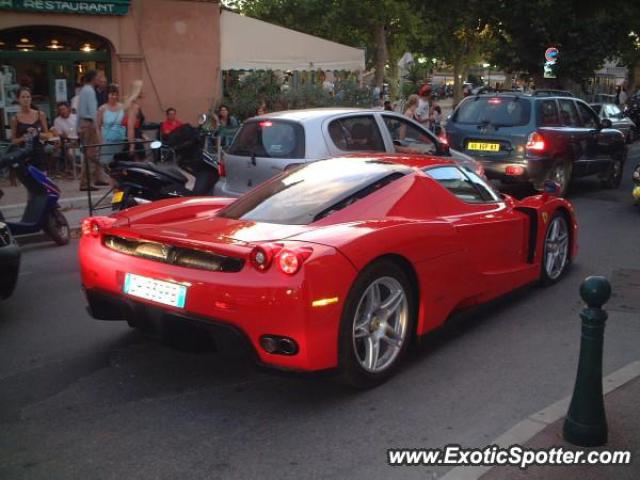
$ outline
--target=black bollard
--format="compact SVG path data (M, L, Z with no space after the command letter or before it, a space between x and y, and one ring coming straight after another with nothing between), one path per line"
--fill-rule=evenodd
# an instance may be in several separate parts
M577 375L573 394L569 409L564 423L563 434L565 440L574 445L585 447L603 446L607 441L607 425L604 404L602 384L602 364L604 331L607 314L601 307L609 300L611 293L611 287L609 282L606 278L599 276L592 276L585 279L581 285L580 290L581 297L587 305L580 314L582 321L582 328L580 352Z

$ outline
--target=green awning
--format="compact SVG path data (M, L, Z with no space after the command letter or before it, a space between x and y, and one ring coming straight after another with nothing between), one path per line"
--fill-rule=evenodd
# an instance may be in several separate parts
M28 12L51 13L81 14L98 15L124 15L128 13L130 0L0 0L0 10L7 10Z

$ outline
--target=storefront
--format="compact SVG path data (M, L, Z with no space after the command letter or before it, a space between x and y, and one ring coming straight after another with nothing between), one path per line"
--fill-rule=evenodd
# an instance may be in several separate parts
M56 102L70 100L85 71L92 69L104 70L109 80L121 84L121 91L126 95L133 80L143 79L145 96L140 100L148 121L160 121L166 108L175 107L181 119L192 122L218 99L220 87L220 7L217 0L93 0L73 1L51 0L0 0L0 79L3 84L0 94L0 108L5 108L0 119L6 122L18 109L15 99L19 87L23 85L32 88L35 105L47 114L50 122L55 115Z

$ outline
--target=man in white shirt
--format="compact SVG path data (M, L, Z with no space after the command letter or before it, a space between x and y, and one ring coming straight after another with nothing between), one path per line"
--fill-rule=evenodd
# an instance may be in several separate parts
M53 155L57 158L62 157L66 167L67 163L72 165L75 160L76 150L78 138L77 127L77 115L73 114L69 106L66 102L61 102L57 104L58 116L54 119L53 128L53 133L60 138L60 142L56 146L56 150Z

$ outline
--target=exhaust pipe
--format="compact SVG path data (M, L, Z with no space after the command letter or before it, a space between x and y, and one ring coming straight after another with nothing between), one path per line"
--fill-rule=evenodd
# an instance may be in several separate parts
M267 353L273 354L291 356L297 354L299 349L297 343L291 338L273 335L263 335L260 339L260 345Z

